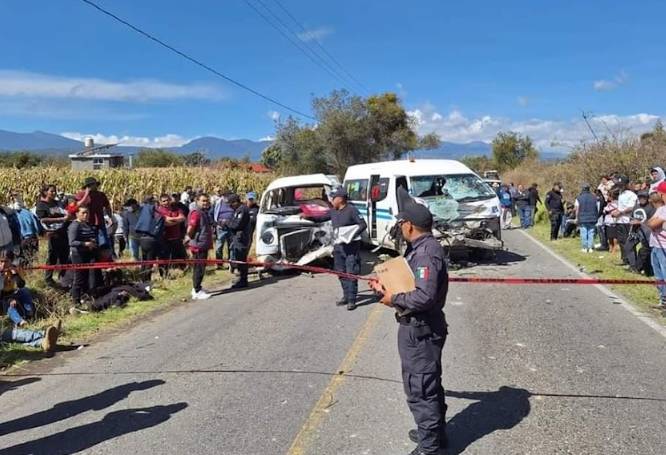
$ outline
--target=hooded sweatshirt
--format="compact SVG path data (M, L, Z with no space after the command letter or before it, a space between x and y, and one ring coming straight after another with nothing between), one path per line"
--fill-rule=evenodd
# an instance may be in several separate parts
M653 193L657 191L656 189L659 184L666 179L666 175L664 171L661 167L654 167L653 170L655 170L658 174L657 179L651 182L649 193Z

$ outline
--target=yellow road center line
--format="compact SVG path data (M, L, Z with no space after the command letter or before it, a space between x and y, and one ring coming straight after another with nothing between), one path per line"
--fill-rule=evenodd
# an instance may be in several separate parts
M365 345L370 334L376 325L382 312L386 310L381 304L375 304L369 314L366 321L363 325L343 360L336 371L340 373L333 376L321 395L290 447L287 453L289 455L304 455L312 440L314 434L320 425L330 405L337 390L346 378L345 373L349 372L354 365L359 354Z

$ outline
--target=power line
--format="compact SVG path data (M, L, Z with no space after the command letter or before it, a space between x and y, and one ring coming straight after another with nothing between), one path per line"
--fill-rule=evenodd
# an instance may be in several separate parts
M348 83L332 68L326 62L322 60L320 56L307 46L303 47L300 38L294 39L281 28L272 20L263 13L252 3L248 0L244 0L247 5L266 22L277 31L303 54L315 64L342 83L344 84ZM294 34L286 24L264 3L260 0L256 0L280 25L293 34Z
M362 89L367 92L367 88L355 77L332 55L326 49L319 41L314 35L303 26L301 22L300 23L279 0L273 0L284 13L300 28L302 32L308 35L311 39L324 54L334 63L353 81Z
M582 109L582 116L587 126L594 138L596 142L599 142L598 136L597 136L588 119L588 114L584 111Z
M280 102L275 99L256 90L222 73L208 65L178 49L123 19L98 5L90 0L80 0L94 8L100 12L133 30L163 47L175 53L193 63L246 91L247 91L275 105L283 108L295 114L309 119L316 120L313 116L304 113L298 110Z

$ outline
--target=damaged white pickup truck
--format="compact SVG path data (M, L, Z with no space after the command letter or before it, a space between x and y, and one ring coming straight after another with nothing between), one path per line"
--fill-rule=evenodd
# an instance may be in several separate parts
M279 178L270 183L261 198L257 221L255 244L257 260L272 263L277 271L281 262L287 262L305 265L322 258L331 257L333 249L332 228L330 217L331 208L328 197L332 189L341 185L337 177L321 174L313 174Z

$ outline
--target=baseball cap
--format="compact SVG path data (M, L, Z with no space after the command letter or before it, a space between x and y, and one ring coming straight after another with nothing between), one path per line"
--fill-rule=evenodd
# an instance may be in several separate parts
M240 203L240 199L239 195L235 194L230 194L227 199L227 203L231 204L234 203Z
M421 204L412 201L404 205L403 209L397 216L398 221L408 221L416 226L427 230L432 228L433 221L433 217L428 208Z
M616 177L615 182L621 184L627 184L629 183L629 179L627 176L621 175Z
M99 181L94 177L87 177L84 181L83 186L84 188L90 186L90 185L99 184Z
M347 191L342 187L338 187L331 192L330 195L331 198L340 197L347 198L348 196Z
M647 198L649 197L649 193L646 191L640 191L638 192L637 193L637 197Z
M254 192L248 192L246 195L246 199L251 200L255 200L256 198L256 193Z
M666 194L666 181L661 181L656 188L656 192L662 194Z

